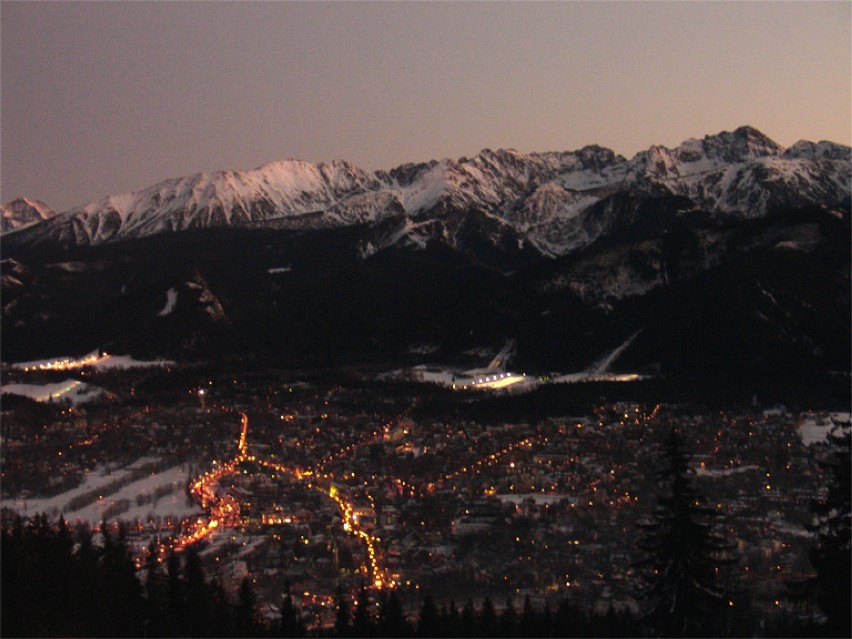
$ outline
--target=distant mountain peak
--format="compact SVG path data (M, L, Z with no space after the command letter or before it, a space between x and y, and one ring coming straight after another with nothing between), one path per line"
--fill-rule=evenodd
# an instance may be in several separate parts
M0 234L24 228L40 222L48 220L57 215L48 205L41 201L24 197L20 197L2 206L0 210L2 217L2 226L0 226Z
M749 126L741 126L731 133L724 131L714 136L706 136L705 141L714 141L729 153L729 157L734 160L740 160L777 155L784 151L783 147L753 127Z

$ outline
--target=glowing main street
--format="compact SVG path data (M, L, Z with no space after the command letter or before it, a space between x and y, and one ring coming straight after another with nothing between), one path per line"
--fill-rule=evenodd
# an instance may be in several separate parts
M225 478L236 474L247 475L265 471L288 478L305 489L319 493L332 502L340 518L338 524L344 533L357 540L364 548L357 571L363 575L368 586L377 590L397 588L401 583L412 584L409 580L401 581L398 571L393 572L384 564L380 538L373 533L372 516L363 518L364 506L355 505L360 493L345 483L347 476L351 479L355 473L338 473L329 466L344 461L359 449L388 439L396 426L412 410L413 405L395 417L373 427L350 443L337 448L308 467L284 464L251 451L248 439L249 417L240 412L240 429L235 456L223 462L214 461L211 469L189 482L190 495L206 511L206 515L184 521L182 532L160 548L161 553L170 549L178 553L191 545L229 529L240 528L250 523L248 514L241 514L241 502L218 485ZM556 431L547 429L506 441L511 429L494 435L502 440L501 445L467 459L464 463L429 480L418 481L411 477L407 479L385 476L385 480L395 485L401 494L427 499L441 490L457 493L457 485L480 475L494 474L493 467L504 466L507 473L514 473L519 466L518 455L529 455L535 449L548 446L549 439ZM652 421L660 410L658 405L650 413L624 412L622 425ZM264 523L290 523L291 517L277 513L271 516L263 513L260 518ZM563 497L555 483L546 488L531 486L531 490ZM627 497L609 500L614 508L627 499L632 504L637 500L626 493ZM588 484L590 495L596 492L599 479ZM484 489L486 495L495 495L495 489L493 485ZM372 506L371 510L375 508L372 497L365 495ZM595 500L590 498L587 507L593 507ZM514 493L513 485L508 485L509 494ZM582 429L584 425L577 423L575 429ZM578 490L572 485L569 492Z
M377 589L392 586L379 562L377 544L379 540L361 527L353 505L330 479L330 475L318 473L323 465L358 446L382 436L383 428L373 433L363 442L357 442L329 457L312 469L304 471L287 467L270 460L248 454L248 416L241 412L241 429L237 444L238 452L236 456L193 480L190 485L190 493L200 506L209 512L207 518L200 517L190 524L190 528L169 544L174 551L178 552L206 537L217 530L241 526L239 503L229 495L219 495L216 491L216 486L221 479L236 472L244 461L290 476L333 501L341 514L342 526L345 532L361 540L366 547L366 562L361 570L369 576L372 586Z
M340 514L343 531L363 542L366 552L366 559L361 569L369 578L374 589L393 588L396 583L389 579L386 570L381 566L378 549L379 539L363 528L356 513L355 506L338 484L334 483L332 474L322 472L325 466L348 455L357 448L382 439L393 423L408 414L412 406L398 416L350 444L329 455L308 469L291 468L248 452L248 415L241 413L241 428L237 443L237 455L222 463L213 462L215 467L190 482L190 493L197 503L208 512L207 517L199 517L189 523L187 530L167 545L177 553L217 531L242 526L239 503L231 495L219 495L216 489L220 480L227 476L237 473L241 464L250 463L291 477L308 488L316 491L334 502ZM531 448L540 437L527 437L487 456L440 477L428 485L429 490L469 473L478 473L481 469L496 464L506 455L522 448ZM422 494L422 490L397 478L398 485L410 490L411 494Z

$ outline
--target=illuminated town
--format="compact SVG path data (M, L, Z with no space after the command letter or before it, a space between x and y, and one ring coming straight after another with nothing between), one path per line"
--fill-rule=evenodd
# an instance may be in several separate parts
M749 591L751 607L770 617L785 607L785 583L811 577L809 508L825 481L814 455L833 423L828 413L791 413L782 407L738 413L626 401L597 403L587 413L552 409L533 420L491 419L481 407L497 401L526 401L537 396L495 386L491 394L436 385L378 381L350 373L343 382L276 371L214 376L193 368L98 369L85 360L82 379L109 392L76 407L68 398L42 399L35 414L31 404L3 400L3 523L40 513L97 528L124 523L141 579L152 552L159 563L192 547L208 572L232 594L248 579L257 593L258 613L269 624L278 618L282 591L290 593L308 630L321 634L334 625L340 591L354 605L362 588L373 598L393 591L413 625L425 594L446 606L489 600L520 609L528 598L538 610L555 610L565 597L595 614L636 610L637 527L654 506L656 468L663 440L675 424L686 434L696 484L720 517L725 534L737 545L737 563L723 576L733 592ZM48 382L60 375L55 366L4 369L4 383Z

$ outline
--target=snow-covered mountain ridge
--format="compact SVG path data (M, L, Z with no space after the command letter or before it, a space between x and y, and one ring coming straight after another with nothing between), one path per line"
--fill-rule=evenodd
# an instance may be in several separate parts
M188 229L230 225L304 229L329 228L359 224L396 224L366 249L366 254L400 241L422 246L430 238L455 246L468 215L476 215L492 237L506 233L548 255L562 255L589 244L617 224L613 197L625 193L636 201L663 196L682 196L692 203L684 207L719 215L751 218L764 216L775 208L847 202L850 196L850 147L828 142L798 142L786 150L750 126L686 141L673 149L655 145L629 160L604 147L588 146L576 151L523 154L513 150L483 150L474 157L404 165L391 170L368 173L344 161L314 164L292 160L268 163L251 171L220 171L167 180L138 192L110 196L62 214L27 231L20 239L33 243L46 240L78 244L96 244Z
M28 226L53 218L56 214L48 205L41 201L22 197L14 200L0 207L0 234L15 230L22 229Z

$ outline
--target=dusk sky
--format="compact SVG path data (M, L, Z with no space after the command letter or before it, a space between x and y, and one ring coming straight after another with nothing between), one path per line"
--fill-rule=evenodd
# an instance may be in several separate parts
M470 156L485 148L514 148L524 152L575 149L596 142L628 157L656 143L672 147L687 139L751 124L785 147L800 139L827 140L849 144L852 107L852 2L598 2L499 3L417 2L225 2L1 2L0 101L2 203L19 196L37 197L59 212L107 195L141 189L166 178L219 169L251 169L271 160L294 158L315 162L345 159L367 170L389 169L401 163Z

